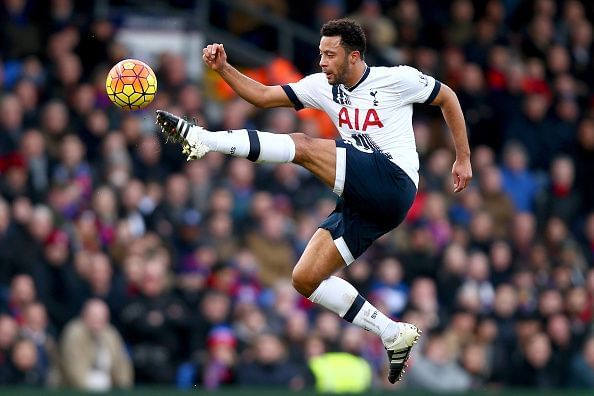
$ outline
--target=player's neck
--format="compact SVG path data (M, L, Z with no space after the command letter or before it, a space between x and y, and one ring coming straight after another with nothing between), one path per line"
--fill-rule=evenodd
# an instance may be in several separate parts
M361 80L363 77L368 67L365 62L359 62L358 64L354 66L353 73L351 73L351 77L344 86L349 90L356 86Z

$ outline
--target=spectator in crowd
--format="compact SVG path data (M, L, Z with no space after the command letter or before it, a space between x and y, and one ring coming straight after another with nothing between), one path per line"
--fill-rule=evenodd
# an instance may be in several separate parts
M79 310L82 302L79 298L72 297L82 297L81 290L82 284L72 265L70 249L71 243L69 235L61 229L54 228L45 239L41 256L34 270L35 284L39 290L39 299L45 303L51 320L60 330L67 321Z
M499 126L496 120L495 113L488 92L484 74L480 66L474 63L465 63L461 72L464 77L461 80L459 85L460 91L460 100L461 104L466 110L470 141L474 146L485 145L494 149L499 149L501 145L501 136L497 132L495 128ZM463 0L455 3L470 3L472 2Z
M561 375L553 365L553 358L551 345L549 337L543 333L538 332L528 335L520 345L521 349L517 360L513 362L510 371L510 384L517 386L529 387L533 387L541 389L549 389L560 385Z
M582 120L578 126L577 135L577 143L574 149L575 153L576 175L576 183L580 191L585 210L594 210L594 186L588 180L594 180L594 119L590 117Z
M528 160L526 150L520 143L515 142L511 142L505 145L503 152L503 167L501 172L503 189L506 194L511 198L517 212L529 212L533 210L534 200L538 187L537 180L533 173L528 168Z
M48 373L47 369L40 365L38 351L33 341L25 338L18 338L15 342L11 351L10 373L9 375L8 384L19 386L41 386L46 385L46 382Z
M89 299L85 304L79 318L72 320L65 328L62 336L60 349L61 349L65 382L68 386L85 391L105 391L115 388L130 388L133 384L133 372L130 359L125 349L125 345L118 331L110 324L108 307L103 301L96 299Z
M3 284L5 289L10 282L10 278L22 273L31 273L37 258L40 249L37 243L30 240L29 223L35 213L30 200L26 197L20 197L12 203L10 207L6 207L9 211L5 212L8 217L5 224L6 229L2 239L4 246L8 247L2 251L3 265L2 270L8 277ZM38 226L39 234L41 238L45 237L45 233L49 232L48 224L41 222Z
M33 280L30 275L20 274L15 276L12 280L8 294L7 301L3 301L2 311L8 313L20 325L25 322L25 312L26 308L29 304L33 303L36 297L36 289Z
M372 369L366 360L358 356L348 352L348 347L346 352L328 352L312 357L309 361L309 368L313 375L315 383L315 388L318 392L341 393L362 393L369 389L371 385L372 375Z
M252 303L246 303L237 307L235 313L236 317L234 329L240 342L243 347L250 345L253 345L260 334L266 332L275 333L277 325L276 321L274 317L267 316L264 310Z
M571 362L571 358L575 353L576 348L574 347L575 341L572 332L569 320L565 315L559 313L549 317L546 326L547 335L550 337L553 354L553 358L552 358L555 371L559 372L560 380L562 385L565 386L567 381Z
M574 357L571 363L569 381L570 386L578 388L594 388L594 336L590 336L585 342L581 352Z
M449 326L444 330L443 335L448 347L448 353L454 359L459 360L462 356L462 352L467 346L475 341L476 316L471 312L463 309L459 309L451 314L449 321Z
M490 311L492 307L494 298L494 288L490 281L490 273L488 256L482 252L474 251L469 254L466 279L459 289L462 290L472 290L478 297L480 306L478 308L480 313L486 313Z
M509 279L514 270L513 265L513 258L511 246L506 240L496 240L491 246L489 253L489 259L492 267L490 273L490 281L493 287L495 287Z
M391 49L396 40L397 36L396 28L389 18L382 14L381 2L377 0L364 0L355 13L349 17L359 22L367 33L368 42L370 55L379 57L382 64L384 59L390 61L392 57L390 55Z
M443 261L439 270L437 279L438 291L441 300L448 306L453 306L455 301L457 291L463 283L467 268L467 254L463 247L457 243L451 243L445 250L443 256Z
M10 379L11 371L10 373L11 350L15 342L18 335L18 326L15 320L11 317L5 314L1 314L0 317L0 384L7 385Z
M545 94L541 93L532 93L524 98L522 106L521 112L515 112L510 120L506 130L506 140L516 140L523 144L528 151L531 167L542 170L547 168L553 154L546 146L542 137L551 131L553 127L552 121L546 117L549 106L549 100Z
M238 358L236 349L237 343L232 331L224 326L212 329L207 339L208 350L207 351L208 355L203 363L202 378L202 383L206 389L216 389L224 385L234 384L236 377L236 366Z
M238 371L238 384L245 386L275 386L284 385L295 390L302 389L305 385L305 380L303 371L293 362L289 361L287 358L286 350L282 342L276 335L269 333L263 333L257 337L252 345L250 360L241 364L241 370Z
M406 378L406 384L413 389L420 389L435 392L462 392L470 389L471 383L471 377L456 362L454 358L448 350L446 340L443 334L435 333L426 338L424 343L422 352L415 357L414 364L411 368L409 374Z
M117 317L122 309L125 298L125 286L124 282L121 278L119 273L116 273L110 261L109 256L103 253L90 254L88 273L78 275L88 283L88 295L94 298L98 298L106 302L109 308L112 322L117 324Z
M585 220L584 229L584 237L582 241L582 246L585 258L590 268L594 267L594 211L589 213Z
M306 313L302 310L294 310L287 318L284 331L285 335L285 341L288 351L287 351L289 359L299 364L302 364L306 362L305 352L304 348L309 336L309 321Z
M162 252L157 252L150 256L146 257L141 276L140 294L129 301L122 310L120 320L124 331L124 335L129 343L136 377L140 382L153 383L172 383L175 377L175 366L170 362L178 363L184 356L181 349L181 338L179 334L184 334L187 330L189 317L185 304L167 288L167 254Z
M295 258L290 242L285 237L286 219L281 213L273 211L265 214L264 218L262 218L259 225L259 229L247 236L247 246L254 254L260 266L259 270L264 286L271 286L277 281L290 279L292 268Z
M536 242L537 230L536 217L531 213L517 213L514 217L511 232L511 239L514 257L518 260L527 261L532 251L533 244Z
M487 349L484 345L477 343L473 343L466 346L463 351L461 357L461 365L471 377L471 382L470 389L482 389L490 378L490 364Z
M31 197L34 202L42 201L44 198L50 183L50 165L43 136L38 129L30 129L24 132L21 140L20 151L26 160L27 164L29 191Z
M430 329L442 325L444 312L439 312L439 306L435 282L429 278L418 278L412 283L410 291L408 309L413 309L419 312L423 316Z
M2 115L0 118L0 154L4 160L17 149L19 140L22 133L23 111L22 105L17 96L12 94L8 94L3 96L0 102L0 110Z
M195 315L192 321L192 326L190 344L193 355L201 355L208 345L207 341L208 335L213 329L230 324L231 314L231 301L229 296L221 292L211 290L205 293L201 300Z
M571 226L576 219L581 210L581 198L575 187L575 169L573 160L565 156L554 158L550 171L551 177L551 182L547 189L540 192L536 199L536 210L539 227L543 227L547 221L552 217L557 217L564 221L566 224Z
M371 286L371 293L373 297L382 300L387 307L390 314L394 316L398 316L402 312L406 305L408 296L408 287L403 281L404 276L403 272L402 265L397 259L391 258L386 258L379 263L378 280Z
M34 343L37 350L38 360L37 365L42 372L47 373L46 383L53 388L62 383L59 352L57 343L52 333L45 308L40 302L33 302L25 307L24 318L24 322L21 328L21 337L29 340Z
M410 282L414 279L434 276L437 270L438 263L436 259L436 253L437 247L431 237L431 233L429 229L424 227L423 221L418 221L411 225L412 229L410 229L409 242L404 250L401 254L401 261L403 265L406 281Z
M0 202L0 260L4 263L0 275L0 281L3 284L7 284L12 276L12 272L17 264L12 261L11 255L12 255L8 247L9 228L11 221L10 208L7 202L2 199Z
M427 197L424 210L424 218L425 222L424 227L429 230L430 236L437 251L442 251L445 246L451 239L452 229L447 217L447 210L445 197L441 194L437 193L430 193Z

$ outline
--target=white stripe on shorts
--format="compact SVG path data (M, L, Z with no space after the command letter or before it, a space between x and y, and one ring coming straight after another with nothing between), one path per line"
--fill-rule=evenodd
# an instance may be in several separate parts
M339 196L341 196L343 192L344 188L346 173L346 149L342 147L336 147L336 171L335 182L333 192Z
M340 238L335 239L334 242L336 246L344 260L347 266L349 265L355 260L343 237L338 237Z

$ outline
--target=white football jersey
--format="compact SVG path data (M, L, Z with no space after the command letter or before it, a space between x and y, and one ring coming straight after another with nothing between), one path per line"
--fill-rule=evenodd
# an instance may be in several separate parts
M349 89L342 85L330 85L324 73L312 74L295 83L284 85L283 88L297 110L307 107L323 110L329 115L344 140L348 141L362 151L380 151L406 172L418 187L418 177L419 162L412 125L413 103L431 103L438 94L441 84L436 80L409 66L397 66L395 67L367 67L359 82Z

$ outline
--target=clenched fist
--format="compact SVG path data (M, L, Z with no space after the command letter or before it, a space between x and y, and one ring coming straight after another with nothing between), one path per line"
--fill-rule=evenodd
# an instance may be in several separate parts
M203 49L203 59L206 65L210 67L212 70L219 71L223 68L227 60L227 56L223 44L214 43L209 45Z

